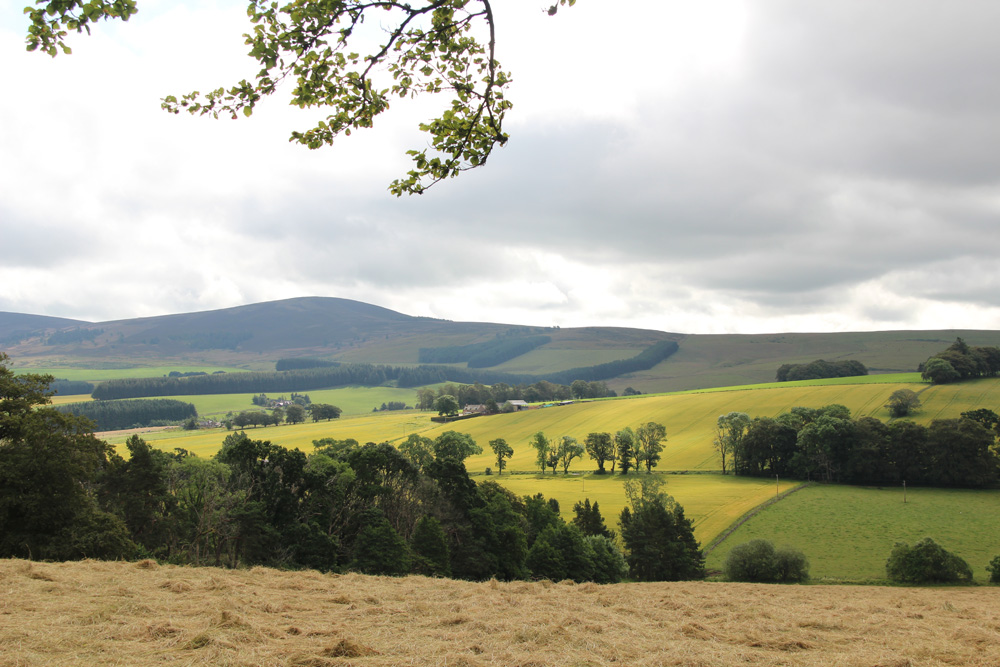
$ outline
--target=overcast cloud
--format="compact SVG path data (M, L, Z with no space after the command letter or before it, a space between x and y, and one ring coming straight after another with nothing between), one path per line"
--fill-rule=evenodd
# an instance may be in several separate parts
M845 0L834 3L720 0L585 0L551 18L542 13L543 0L496 3L501 61L514 75L509 143L483 168L437 186L421 197L392 198L385 187L408 168L404 150L424 144L415 124L429 116L438 100L401 104L370 129L315 152L287 143L288 133L317 117L271 99L249 119L218 121L167 115L158 108L161 96L232 83L256 71L244 55L245 0L140 0L140 14L127 24L102 24L72 41L74 55L53 58L24 52L22 1L0 7L0 53L6 73L0 108L0 310L100 320L209 309L295 296L334 296L362 300L408 313L454 319L569 326L633 326L692 333L1000 327L1000 86L999 4L988 0Z

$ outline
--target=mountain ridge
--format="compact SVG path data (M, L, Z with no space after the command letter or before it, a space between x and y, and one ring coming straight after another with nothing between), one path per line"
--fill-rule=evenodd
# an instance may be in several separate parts
M495 368L515 373L548 373L630 358L659 341L670 340L680 344L679 352L652 368L608 381L619 392L630 385L644 392L692 389L772 381L779 365L817 360L857 359L878 372L912 371L927 358L962 336L972 345L1000 345L1000 331L959 329L750 334L685 334L636 328L599 326L566 328L482 322L464 322L407 315L381 306L335 297L300 297L204 311L95 322L0 311L0 347L22 368L85 368L117 363L120 367L223 366L272 371L278 358L312 357L349 363L419 364L419 349L467 345L509 336L545 335L551 341Z

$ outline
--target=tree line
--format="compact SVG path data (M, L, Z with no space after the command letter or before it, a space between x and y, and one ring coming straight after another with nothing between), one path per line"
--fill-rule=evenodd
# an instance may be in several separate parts
M498 413L506 402L513 400L523 400L530 403L590 398L612 397L617 395L603 381L589 382L578 380L569 385L561 385L543 380L530 384L523 384L512 385L502 382L487 386L478 382L466 385L444 384L435 389L423 387L417 390L416 407L425 410L436 409L437 400L445 396L454 397L457 409L470 405L486 405L488 413Z
M981 377L993 377L1000 374L1000 348L990 347L969 346L960 336L956 341L943 351L927 359L920 367L922 378L936 384L943 384Z
M101 401L92 401L59 405L55 409L60 412L91 419L98 431L108 431L154 425L158 422L167 423L175 423L197 417L197 410L193 404L171 399L132 399Z
M162 396L305 391L347 385L378 386L394 381L399 387L415 387L446 382L518 385L545 381L568 384L578 379L590 382L611 378L626 373L650 368L675 352L678 344L673 341L661 341L632 358L540 376L511 374L488 370L424 365L413 367L403 367L363 363L280 371L264 371L203 375L183 378L178 377L127 378L109 380L101 383L93 390L92 397L101 400Z
M498 337L493 340L465 345L430 348L419 348L418 359L420 363L435 364L466 363L469 368L485 368L501 364L551 342L551 337L542 335L534 336L510 336Z
M626 486L629 504L620 517L622 551L594 503L579 503L570 522L562 520L557 503L540 495L519 497L495 483L476 484L468 475L463 460L479 446L466 435L448 431L432 441L417 436L413 447L328 439L316 441L310 455L249 437L244 431L228 434L216 456L205 460L183 450L159 451L135 435L126 442L127 459L93 435L86 420L45 407L49 395L46 376L16 376L0 363L0 557L51 559L152 557L174 563L236 567L254 564L395 575L417 573L481 580L541 577L611 583L627 576L642 580L699 578L704 574L703 560L683 509L663 492L658 477L632 478Z
M724 473L730 471L737 475L781 477L858 484L892 484L904 482L917 485L979 488L993 486L1000 480L1000 456L996 444L1000 418L994 411L983 409L966 412L958 419L935 419L927 427L905 419L887 423L871 417L853 418L845 406L833 404L820 408L797 407L775 418L763 417L750 418L746 413L731 412L718 418L715 445L720 454Z
M543 475L548 467L554 475L561 466L563 474L567 474L573 460L587 454L597 465L596 474L614 474L616 465L621 475L626 475L631 471L645 470L649 474L658 464L667 438L665 427L661 424L651 421L642 424L636 428L626 427L615 432L590 432L581 444L575 437L565 435L553 441L541 431L535 433L529 440L529 444L536 452L535 462Z
M869 375L868 368L858 360L842 360L832 362L820 359L806 364L784 364L778 368L775 379L779 382L831 378Z

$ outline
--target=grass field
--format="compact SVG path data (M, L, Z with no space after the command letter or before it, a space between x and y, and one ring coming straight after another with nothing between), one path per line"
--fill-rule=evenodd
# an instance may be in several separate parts
M967 560L979 582L987 580L986 564L995 556L1000 555L1000 491L908 488L904 505L902 488L884 489L830 485L806 487L768 507L742 525L709 555L708 566L719 570L732 546L757 538L770 540L777 546L788 545L800 549L809 558L811 576L818 580L872 581L885 579L885 562L894 543L905 542L910 544L929 536L945 548Z
M844 586L785 586L696 582L606 585L539 582L467 582L419 577L393 578L278 571L270 569L227 570L119 562L36 563L4 559L0 564L0 667L129 665L133 667L210 665L253 667L415 666L420 667L608 667L626 665L641 667L738 665L822 667L988 667L1000 664L1000 615L995 588L916 589Z

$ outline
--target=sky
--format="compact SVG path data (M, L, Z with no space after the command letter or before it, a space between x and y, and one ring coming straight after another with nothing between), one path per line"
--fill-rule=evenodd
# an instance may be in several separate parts
M72 56L25 52L23 0L0 7L0 60L5 64L0 108L0 310L99 321L213 309L301 296L347 297L423 317L549 326L625 326L693 334L968 328L1000 330L1000 39L1000 4L989 0L844 0L820 3L797 0L583 0L549 18L545 0L495 1L499 61L513 74L506 127L512 138L484 167L435 186L422 196L393 197L386 186L410 167L404 151L427 145L416 126L448 103L441 96L402 101L367 129L314 152L286 141L291 131L306 129L323 114L291 107L280 94L237 121L170 115L160 109L161 97L228 85L257 72L240 36L249 29L245 0L139 0L139 14L126 23L100 23L91 36L71 35Z

